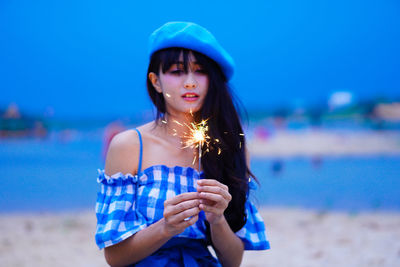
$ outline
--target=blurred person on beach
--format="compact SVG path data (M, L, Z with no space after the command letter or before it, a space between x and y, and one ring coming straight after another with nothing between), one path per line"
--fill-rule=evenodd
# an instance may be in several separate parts
M237 109L228 84L234 72L234 61L208 30L192 22L168 22L152 33L149 40L149 53L150 61L147 73L147 89L150 97L157 110L157 115L155 120L139 127L126 130L114 136L108 149L104 170L99 170L98 182L101 186L96 205L97 227L95 236L98 247L104 250L107 263L114 266L240 266L244 250L264 250L270 248L262 218L249 198L250 189L256 181L250 170L244 135ZM187 125L201 125L207 127L207 137L210 142L209 146L187 146ZM212 246L217 258L210 253L207 246Z
M119 133L125 130L126 129L123 124L120 120L115 120L117 121L113 121L107 125L104 131L103 142L102 157L104 161L105 161L108 149L112 139Z

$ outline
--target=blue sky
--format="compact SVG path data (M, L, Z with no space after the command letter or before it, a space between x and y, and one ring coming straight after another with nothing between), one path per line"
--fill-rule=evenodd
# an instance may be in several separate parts
M281 104L304 105L325 101L332 92L345 90L353 92L357 99L378 95L400 96L400 3L395 0L336 1L286 0L255 1L152 1L148 3L133 1L52 1L48 0L28 1L1 0L0 5L0 107L4 107L15 101L23 111L41 113L51 106L56 117L123 116L142 113L152 108L145 89L145 75L148 61L147 48L147 38L152 31L167 21L176 20L194 21L209 29L234 58L237 66L232 83L236 93L248 109L276 106Z

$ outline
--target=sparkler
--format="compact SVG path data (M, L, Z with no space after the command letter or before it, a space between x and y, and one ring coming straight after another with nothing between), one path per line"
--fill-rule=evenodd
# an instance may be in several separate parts
M211 137L207 134L208 130L208 126L207 123L208 119L202 121L196 124L192 122L190 125L184 124L189 130L189 134L185 133L183 137L187 140L183 143L185 144L184 148L190 147L194 148L198 148L199 162L199 172L201 167L202 150L202 146L205 145L206 147L205 152L209 152L210 144L216 145L220 143L219 139L216 138L211 141ZM220 155L222 151L220 147L217 145L218 152L217 150L217 155ZM242 141L239 142L239 149L243 148L242 147ZM239 133L240 137L245 135L243 133ZM195 156L192 164L194 164L196 158Z
M208 127L207 123L208 119L205 119L198 123L191 122L190 124L185 123L181 123L176 120L171 121L175 123L182 127L186 127L188 131L185 131L181 137L185 141L181 142L184 146L181 148L187 148L189 147L194 149L198 149L198 169L200 172L201 166L201 160L203 155L202 151L203 146L205 146L204 152L206 153L210 151L210 145L211 143L216 150L217 148L217 155L220 155L222 152L221 148L218 145L220 144L220 140L216 138L212 140L208 133ZM176 129L172 128L174 136L178 135L178 131ZM195 164L197 157L195 154L192 164L193 165ZM240 140L239 145L240 150L243 144ZM167 121L164 119L161 121L167 125ZM243 132L238 134L241 136L244 136ZM190 110L191 117L193 117L192 111ZM228 134L228 132L224 132L224 134Z
M199 170L200 172L201 165L202 151L202 147L206 142L207 138L211 138L207 135L208 127L206 124L206 120L202 120L201 122L197 124L191 123L192 128L190 128L191 135L189 140L189 144L197 144L198 148L199 162Z
M207 120L203 120L199 123L190 123L189 125L185 123L184 124L177 122L179 121L174 120L173 122L174 122L181 126L184 126L188 128L188 132L184 132L183 138L185 141L183 142L184 146L183 148L187 148L189 147L198 149L198 161L199 159L198 170L200 171L201 166L202 150L203 144L207 147L206 151L208 151L209 145L211 138L208 134L207 135L208 129ZM195 156L192 164L194 164L196 160L196 156Z

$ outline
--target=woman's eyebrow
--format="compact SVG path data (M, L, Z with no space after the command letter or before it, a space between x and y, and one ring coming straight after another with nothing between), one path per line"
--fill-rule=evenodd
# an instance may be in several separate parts
M171 64L174 65L176 64L177 65L183 65L185 64L181 61L176 61Z
M185 65L183 61L176 61L172 63L170 67L171 68L177 67L178 68L184 68L186 69ZM192 61L194 62L188 62L188 66L186 67L190 68L194 68L193 67L197 69L197 68L201 68L202 70L203 66L203 65L200 64L196 61Z

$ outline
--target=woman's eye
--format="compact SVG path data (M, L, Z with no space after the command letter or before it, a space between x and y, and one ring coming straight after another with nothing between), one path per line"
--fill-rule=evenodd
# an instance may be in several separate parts
M198 73L205 74L207 74L207 71L204 69L199 69L195 71Z
M170 73L173 74L179 75L179 74L183 73L183 71L179 69L175 69L177 70L171 70Z

